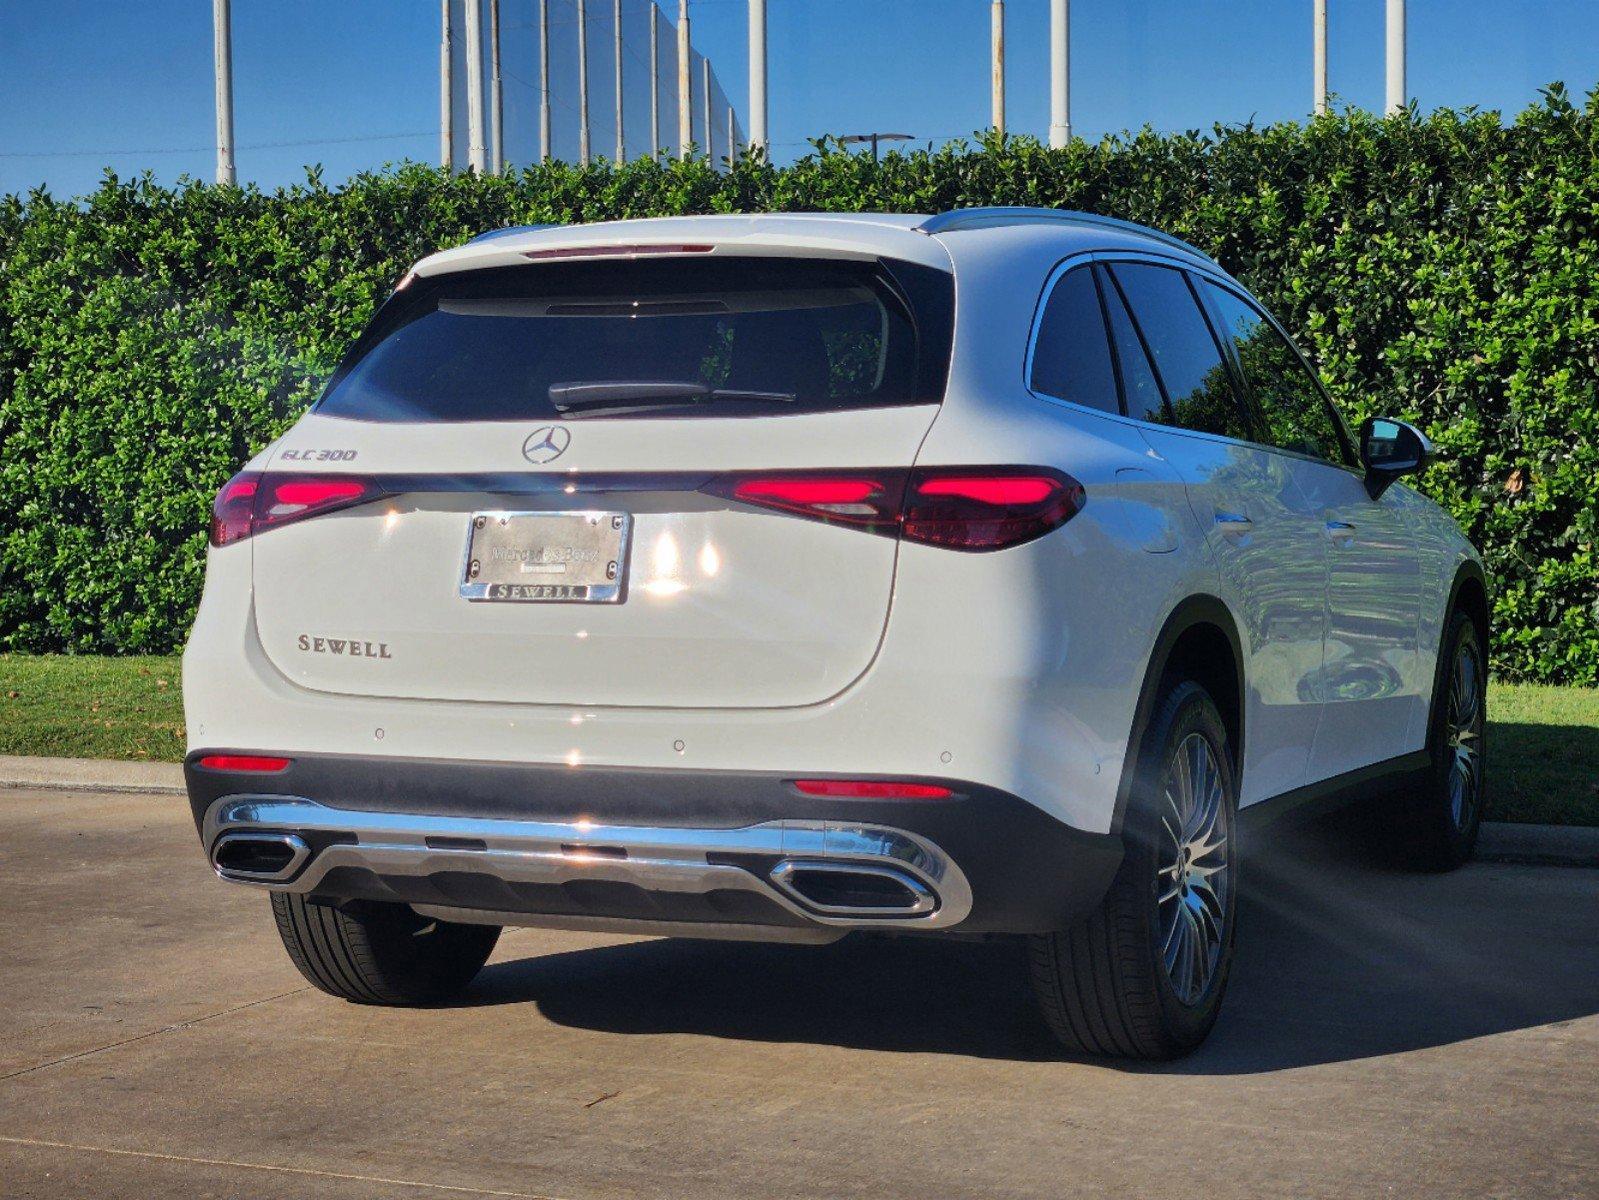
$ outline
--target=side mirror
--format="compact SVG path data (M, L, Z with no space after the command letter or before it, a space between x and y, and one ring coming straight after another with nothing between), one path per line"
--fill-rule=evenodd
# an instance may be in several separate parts
M1360 429L1360 452L1368 494L1374 500L1378 499L1390 484L1403 475L1419 472L1433 455L1433 448L1429 439L1413 425L1391 418L1368 418Z

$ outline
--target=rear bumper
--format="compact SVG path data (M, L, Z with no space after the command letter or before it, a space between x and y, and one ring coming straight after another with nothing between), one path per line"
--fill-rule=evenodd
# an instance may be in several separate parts
M825 940L856 928L967 932L1040 932L1068 925L1097 904L1121 860L1119 839L1076 831L1015 796L970 782L936 779L955 794L945 800L855 800L804 796L784 776L741 772L667 771L338 756L297 756L284 772L268 775L201 769L196 751L185 765L190 801L207 855L225 879L337 901L356 899L399 901L462 919L636 931ZM261 838L262 856L250 854L249 838Z

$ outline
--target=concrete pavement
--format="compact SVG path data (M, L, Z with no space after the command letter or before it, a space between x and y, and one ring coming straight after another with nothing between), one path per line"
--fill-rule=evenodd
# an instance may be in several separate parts
M1246 859L1240 954L1222 1023L1201 1053L1170 1067L1131 1067L1057 1059L1031 1007L1013 946L858 939L827 947L773 947L511 931L466 1000L457 1007L409 1012L353 1007L307 989L280 949L261 895L211 877L180 797L16 790L0 793L0 1193L9 1196L328 1196L758 1197L799 1196L1059 1197L1100 1195L1580 1197L1599 1194L1599 871L1482 863L1450 876L1410 876L1375 861L1338 827L1276 833Z

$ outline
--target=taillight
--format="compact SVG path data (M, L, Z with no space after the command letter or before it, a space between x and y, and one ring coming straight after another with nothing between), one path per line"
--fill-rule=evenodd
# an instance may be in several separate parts
M240 473L226 483L219 491L214 501L210 532L210 543L214 546L224 546L241 540L251 535L254 497L261 481L260 473L246 471Z
M1061 472L1030 470L1001 473L988 472L917 471L906 494L902 519L902 535L906 540L964 550L991 550L1022 544L1063 525L1082 509L1086 494L1081 484Z
M290 764L291 760L287 758L253 755L215 754L203 756L198 761L199 766L206 769L255 773L275 773L285 770Z
M210 537L213 546L225 546L278 526L373 500L384 494L377 482L365 476L261 473L245 471L234 477L218 492L213 508Z
M941 785L879 780L823 780L805 779L792 781L795 788L804 795L826 797L888 799L943 799L953 796L951 789Z
M838 474L828 473L787 473L780 475L733 476L712 481L705 490L738 502L775 509L821 520L851 525L877 532L895 532L904 484L904 471L892 470L887 472Z
M724 476L711 481L701 490L736 501L881 534L898 535L909 541L967 551L997 550L1030 541L1066 523L1083 507L1086 492L1077 480L1052 468L932 468L829 472L810 471Z

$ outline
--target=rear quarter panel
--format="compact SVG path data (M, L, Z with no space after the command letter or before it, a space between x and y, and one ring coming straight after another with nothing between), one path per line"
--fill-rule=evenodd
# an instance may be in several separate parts
M989 411L982 420L982 454L971 453L976 434L960 419L938 421L924 448L921 465L942 465L964 461L1045 465L1066 471L1085 486L1086 504L1068 524L1034 543L994 553L960 554L922 546L903 545L882 662L893 665L920 647L922 692L929 697L965 695L961 710L981 716L972 730L948 730L958 772L963 754L981 765L979 773L1087 831L1108 831L1143 680L1157 636L1171 610L1187 595L1216 592L1216 575L1193 526L1180 481L1167 464L1151 455L1134 426L1022 394L1005 414ZM973 688L989 693L973 701Z

